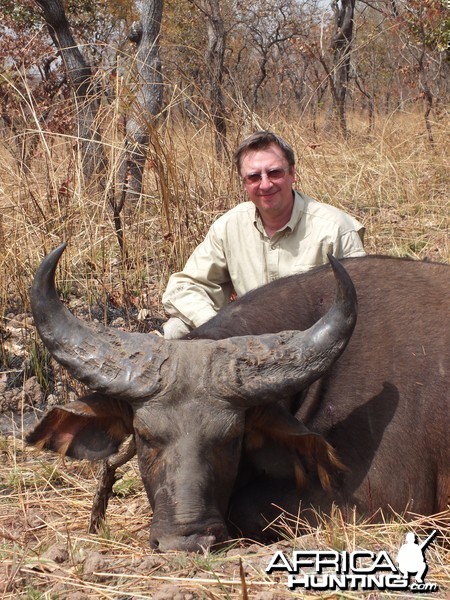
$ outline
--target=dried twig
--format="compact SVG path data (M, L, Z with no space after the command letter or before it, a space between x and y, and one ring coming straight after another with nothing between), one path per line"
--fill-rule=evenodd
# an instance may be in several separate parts
M136 453L136 445L134 435L128 442L122 446L118 452L104 461L100 470L100 475L92 506L89 530L90 533L96 533L105 517L107 507L114 483L117 481L116 470L131 460Z

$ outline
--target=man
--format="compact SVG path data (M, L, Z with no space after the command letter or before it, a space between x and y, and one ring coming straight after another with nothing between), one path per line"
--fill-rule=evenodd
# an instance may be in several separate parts
M247 138L235 152L235 165L250 201L239 204L216 220L211 227L205 239L194 251L182 271L171 276L163 297L163 305L170 318L164 325L164 337L168 339L179 338L211 318L228 302L233 291L240 296L253 289L281 277L308 270L315 266L328 262L327 253L331 252L336 258L364 256L365 252L363 246L364 228L359 222L337 208L320 203L293 189L295 178L295 159L293 150L285 140L270 131L259 131Z

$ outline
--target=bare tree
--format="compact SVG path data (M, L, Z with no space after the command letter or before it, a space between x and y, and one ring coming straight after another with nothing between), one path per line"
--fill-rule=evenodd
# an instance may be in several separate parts
M299 33L299 21L295 4L288 0L279 0L275 2L264 0L260 0L246 7L241 7L241 21L245 26L246 32L245 39L256 55L259 73L255 69L255 80L252 93L252 104L254 109L258 105L260 93L269 76L269 67L273 68L285 52L283 44L292 39Z
M136 90L134 103L126 121L126 136L117 179L117 185L109 189L108 198L113 210L115 228L121 250L125 253L121 214L125 201L135 200L141 196L143 172L148 150L150 131L154 124L154 118L160 112L162 104L162 80L158 38L160 31L163 8L163 0L142 0L140 4L141 20L130 35L130 39L137 44L136 60ZM84 175L89 181L95 173L100 175L100 184L105 185L104 177L107 166L96 118L100 104L102 90L97 86L90 66L78 47L74 38L61 0L36 0L42 8L51 38L62 56L70 85L74 93L77 119L77 140L80 145Z
M142 0L140 4L141 19L132 26L128 35L129 39L137 45L135 77L135 100L129 113L126 117L126 134L118 171L117 186L110 191L109 198L113 211L114 224L123 259L127 257L123 228L122 212L126 204L135 205L142 193L144 169L149 149L151 134L155 124L155 120L161 111L163 100L163 86L161 68L159 37L164 4L164 0Z
M135 201L140 197L142 190L143 172L150 141L150 133L161 110L163 101L163 84L161 68L159 36L163 11L164 0L142 0L140 4L141 20L134 25L129 34L129 38L137 45L135 78L136 82L135 101L127 118L126 127L126 139L125 143L126 159L124 164L126 188L119 203L115 203L117 209L121 210L124 200Z
M341 131L345 137L347 133L346 108L346 101L350 70L350 60L353 37L354 24L355 0L332 0L332 7L334 14L334 30L330 45L333 55L333 64L330 81L334 104L334 108Z
M74 93L77 118L77 138L81 152L84 177L89 179L96 173L104 171L104 156L100 142L101 136L96 124L96 117L100 103L100 94L94 80L90 66L82 54L73 37L69 23L66 16L64 6L61 0L36 0L42 9L49 33L64 62L68 78Z
M225 70L224 61L227 35L221 10L220 0L200 0L192 2L201 12L205 18L207 35L207 47L205 53L205 58L209 88L210 106L214 128L215 138L215 146L218 157L222 157L228 154L228 150L226 137L227 133L226 122L226 114L223 90L224 68Z
M394 7L393 14L401 25L400 34L403 41L405 50L413 59L416 64L416 70L418 74L418 86L421 91L420 95L425 103L424 119L429 142L433 147L435 143L430 118L430 114L436 104L436 100L439 96L439 87L434 95L432 89L433 71L435 71L435 80L447 79L448 69L448 59L450 55L449 47L448 16L449 12L442 2L431 0L425 3L418 0L411 0L403 6L398 6L395 0L391 0ZM430 67L433 62L436 68Z

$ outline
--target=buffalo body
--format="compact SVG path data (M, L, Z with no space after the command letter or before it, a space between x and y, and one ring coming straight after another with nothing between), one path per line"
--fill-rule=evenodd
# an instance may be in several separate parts
M393 512L427 514L437 513L448 507L450 488L449 416L450 318L450 269L449 265L385 257L369 257L342 260L356 287L359 307L358 320L352 337L343 355L319 380L289 402L290 411L311 430L322 435L336 450L339 457L348 468L337 475L332 493L326 493L313 474L300 494L283 467L289 460L283 447L267 442L260 448L251 448L251 442L243 453L245 470L253 473L253 480L236 491L232 504L231 520L248 535L254 535L275 518L280 506L297 515L300 502L307 517L307 506L329 513L334 502L347 511L355 509L361 515L383 517ZM192 338L203 336L216 339L232 335L307 328L329 308L333 295L333 284L328 268L321 267L313 271L281 279L251 292L219 313L216 317L190 334ZM292 298L301 298L301 302L292 302Z

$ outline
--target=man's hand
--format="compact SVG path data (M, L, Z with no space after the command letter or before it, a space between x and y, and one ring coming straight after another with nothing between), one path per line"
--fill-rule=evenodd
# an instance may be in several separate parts
M177 317L171 317L163 325L164 339L179 339L192 330L184 321Z

